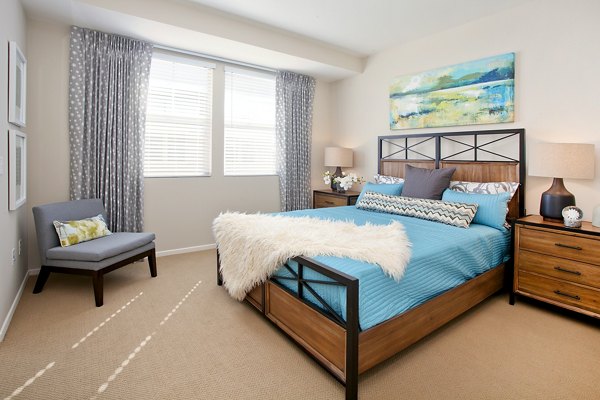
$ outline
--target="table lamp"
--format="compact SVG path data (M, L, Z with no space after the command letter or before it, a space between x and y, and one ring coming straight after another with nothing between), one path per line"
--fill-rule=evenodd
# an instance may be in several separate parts
M532 176L549 177L553 178L552 186L542 194L540 205L540 214L546 220L558 222L563 222L562 211L565 206L575 206L575 196L565 188L563 178L578 179L593 179L595 168L595 152L593 144L564 143L538 143L530 153L528 173Z
M333 181L335 177L342 177L342 167L353 167L353 153L352 149L347 148L335 147L325 147L324 162L325 166L336 167L336 171L334 173L331 178L331 189L335 191L336 185Z

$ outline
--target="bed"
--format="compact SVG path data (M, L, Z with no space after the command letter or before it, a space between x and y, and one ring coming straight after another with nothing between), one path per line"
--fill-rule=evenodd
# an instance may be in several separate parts
M346 387L346 399L356 399L358 395L358 376L407 347L484 300L504 287L509 287L512 280L509 267L512 241L510 230L503 233L492 228L488 230L473 225L460 237L456 237L451 243L472 243L480 235L502 251L491 252L483 266L467 269L469 262L460 260L455 268L462 269L460 280L453 276L446 277L416 293L412 298L387 301L398 305L384 312L369 304L359 294L365 294L374 273L363 272L353 261L323 257L294 257L266 282L254 288L246 297L247 302L287 335ZM524 215L525 155L525 129L495 130L387 136L378 137L378 173L403 178L405 165L427 168L456 167L452 180L478 182L519 182L519 187L509 203L508 221ZM415 245L413 263L429 264L432 269L444 270L447 259L426 253L424 246ZM313 210L324 214L323 218L360 220L367 217L353 207L339 207L325 211ZM399 217L409 233L413 230L431 229L430 224L442 224L405 217ZM420 280L409 268L400 283ZM223 284L217 256L218 285ZM447 235L443 227L439 235ZM311 211L299 211L303 215Z

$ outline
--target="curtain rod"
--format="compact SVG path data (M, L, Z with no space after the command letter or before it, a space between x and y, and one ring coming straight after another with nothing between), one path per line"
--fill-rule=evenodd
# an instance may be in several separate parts
M271 72L277 72L277 70L272 68L262 66L244 62L237 61L221 57L209 55L193 51L185 50L168 46L158 44L154 44L155 48L168 51L190 55L227 63L266 71Z

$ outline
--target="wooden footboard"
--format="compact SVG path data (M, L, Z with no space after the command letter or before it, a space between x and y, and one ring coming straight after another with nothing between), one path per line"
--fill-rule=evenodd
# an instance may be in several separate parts
M359 373L362 373L396 354L481 302L503 288L505 264L501 265L419 306L380 324L360 333L359 340Z
M288 267L294 278L285 277L295 281L298 290L294 293L277 281L283 277L273 278L249 292L245 300L258 310L272 323L285 333L346 387L346 399L358 399L358 375L391 357L479 303L498 291L503 287L505 266L503 264L417 307L369 329L361 332L359 328L358 315L358 279L342 273L308 258L298 257L294 259L298 264L298 273ZM303 292L307 290L316 295L309 284L322 282L302 278L304 268L310 268L332 279L335 285L346 286L347 316L345 320L338 315L332 315L325 307L320 308L304 299ZM218 284L222 283L219 272Z
M290 273L291 277L274 275L265 283L260 285L247 294L246 301L262 313L266 318L290 337L337 379L346 386L346 399L358 399L358 353L359 347L358 296L358 279L331 268L312 259L303 257L296 257L292 259L297 263L297 270L293 270L288 264L284 265ZM312 289L311 284L322 284L344 286L346 290L346 318L335 313L323 299ZM306 267L331 279L330 281L306 279L303 274ZM304 298L305 291L309 293L321 303L322 308L316 306ZM286 279L294 282L297 290L292 292L279 282ZM217 251L217 285L223 284L219 263L220 259Z
M327 318L277 285L271 282L267 282L266 287L267 298L265 316L292 338L323 365L339 380L344 382L346 369L345 361L346 345L346 330L341 326Z

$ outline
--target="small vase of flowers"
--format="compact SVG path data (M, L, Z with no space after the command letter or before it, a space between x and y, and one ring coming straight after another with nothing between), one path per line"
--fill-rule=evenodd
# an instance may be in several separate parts
M348 173L342 172L342 176L336 176L332 174L327 170L323 175L324 184L331 185L332 190L343 193L350 189L354 183L364 183L364 177L359 177L354 173Z

